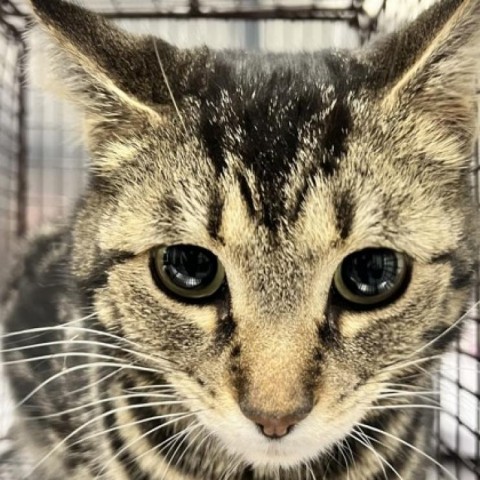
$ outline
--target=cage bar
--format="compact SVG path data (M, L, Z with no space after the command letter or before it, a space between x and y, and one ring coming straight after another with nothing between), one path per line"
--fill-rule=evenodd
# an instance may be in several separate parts
M26 51L22 33L14 19L6 16L5 11L14 15L19 14L16 6L7 0L1 0L0 31L0 49L2 53L0 57L0 182L0 252L5 255L9 253L17 242L16 239L26 234L27 158L27 145L25 139L26 130L24 64ZM5 269L0 269L0 277Z

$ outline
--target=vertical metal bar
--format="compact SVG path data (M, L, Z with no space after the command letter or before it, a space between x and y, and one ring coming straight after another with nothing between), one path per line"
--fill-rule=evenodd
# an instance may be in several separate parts
M478 305L480 298L480 261L479 265L476 269L475 276L474 299L473 299L477 306L473 314L476 332L476 349L475 353L479 359L480 353L480 309ZM474 191L473 193L477 210L477 212L480 208L480 170L480 137L475 144L475 149L473 169L473 185ZM477 368L476 383L476 424L477 434L475 448L475 461L477 465L480 460L480 403L478 395L480 392L480 369ZM477 118L479 118L480 114L477 101ZM480 252L476 252L477 260L480 260Z
M27 157L26 122L26 57L27 53L26 46L23 40L21 40L18 61L18 79L19 83L18 112L18 143L17 166L17 227L16 232L18 237L23 237L27 231L27 199L28 187L27 183L28 163Z
M200 4L199 0L190 0L189 7L189 14L193 16L194 15L198 15L200 11Z
M254 22L250 21L245 21L245 46L247 50L251 50L256 51L260 49L260 31L259 33L260 25L259 21ZM259 0L254 0L252 5L254 8L259 6Z

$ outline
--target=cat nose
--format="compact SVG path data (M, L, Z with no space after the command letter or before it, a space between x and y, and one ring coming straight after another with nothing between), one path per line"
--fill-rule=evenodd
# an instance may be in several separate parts
M310 411L301 410L303 411L296 412L278 417L252 413L246 415L244 411L245 416L257 425L265 436L273 439L282 438L291 432L294 426L307 417Z

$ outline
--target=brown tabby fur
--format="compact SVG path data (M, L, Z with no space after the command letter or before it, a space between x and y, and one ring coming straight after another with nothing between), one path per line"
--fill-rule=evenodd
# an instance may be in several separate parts
M465 308L476 259L476 213L470 196L468 167L476 134L475 82L480 21L479 0L444 0L400 31L360 51L327 51L316 54L264 55L230 51L180 50L154 38L127 35L96 15L60 0L32 0L37 25L31 41L40 42L53 76L45 81L84 111L86 140L91 156L90 183L67 228L41 235L32 242L3 293L4 357L17 407L12 457L3 461L13 479L125 480L318 479L333 480L422 479L431 461L426 458L431 421L429 408L407 408L429 401L405 393L431 391L431 376L442 353L458 333L457 322ZM405 253L411 260L411 279L404 293L395 301L368 311L343 308L332 301L332 275L346 255L369 247L386 247ZM195 244L214 252L225 266L229 292L209 304L195 305L175 300L156 287L149 268L150 251L160 245ZM265 438L239 407L277 418L310 405L314 408L287 436L276 440Z

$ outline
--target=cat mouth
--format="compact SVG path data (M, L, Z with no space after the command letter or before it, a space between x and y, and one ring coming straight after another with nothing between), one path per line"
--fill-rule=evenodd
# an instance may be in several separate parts
M248 451L244 451L240 454L247 462L255 466L274 467L282 467L287 468L299 465L309 459L321 455L323 449L316 449L307 453L304 448L303 442L296 442L283 438L273 439L265 437L261 443L251 442L251 447Z
M236 457L242 458L246 463L255 467L268 468L289 468L294 467L319 456L330 446L330 443L319 442L317 437L316 441L312 441L312 436L303 432L301 428L293 428L291 432L287 435L266 435L262 432L260 427L256 426L255 430L243 430L239 431L232 427L229 431L217 432L217 437L225 448Z

